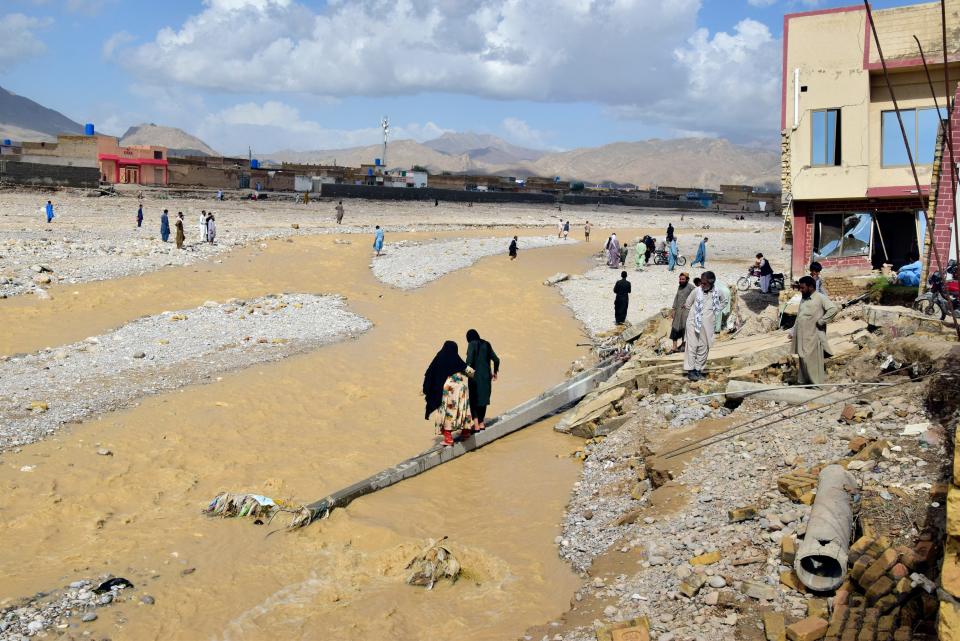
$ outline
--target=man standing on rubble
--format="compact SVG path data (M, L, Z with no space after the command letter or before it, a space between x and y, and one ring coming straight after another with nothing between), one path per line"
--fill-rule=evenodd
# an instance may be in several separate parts
M812 277L804 276L799 279L799 289L802 296L794 327L789 332L792 342L792 349L799 357L800 364L797 384L822 384L825 380L825 357L832 354L826 335L826 326L837 314L840 308L828 298L816 291L816 283Z
M679 285L673 301L673 306L670 313L672 320L670 334L670 338L673 343L672 348L672 352L679 352L678 341L682 341L684 337L688 311L685 304L694 287L690 284L688 272L681 272L678 279Z
M685 333L684 369L689 381L698 381L706 378L704 371L708 358L708 354L714 340L714 332L717 316L721 314L725 303L721 294L715 286L716 276L712 271L705 271L701 276L701 286L691 292L684 305L688 312Z

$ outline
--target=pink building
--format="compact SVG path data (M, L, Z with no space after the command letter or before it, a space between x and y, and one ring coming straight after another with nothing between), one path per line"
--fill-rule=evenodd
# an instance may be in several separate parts
M167 148L157 146L137 146L121 147L117 138L111 136L97 135L97 157L103 181L112 183L163 186L168 185L168 169Z

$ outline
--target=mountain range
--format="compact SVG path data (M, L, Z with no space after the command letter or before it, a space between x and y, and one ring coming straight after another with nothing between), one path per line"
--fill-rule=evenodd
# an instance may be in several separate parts
M392 140L388 146L388 166L407 168L420 165L434 172L493 174L526 177L535 175L591 183L633 184L643 188L663 185L717 188L722 184L742 184L778 188L780 156L775 149L749 147L714 138L655 139L633 142L620 142L565 151L538 150L515 145L493 135L468 132L447 132L437 138L421 143L411 140ZM82 133L83 127L62 114L0 87L0 138L52 141L60 133ZM121 145L158 145L168 147L171 156L221 155L201 140L180 129L145 123L128 129L121 139ZM283 150L261 156L262 161L359 166L382 156L382 146L370 146L308 151Z

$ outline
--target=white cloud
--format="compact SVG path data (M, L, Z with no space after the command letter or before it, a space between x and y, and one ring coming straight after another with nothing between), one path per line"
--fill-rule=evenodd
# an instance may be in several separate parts
M683 70L684 85L673 95L651 102L617 106L610 111L620 118L637 119L683 132L695 131L732 137L739 140L753 140L758 136L774 139L778 120L780 40L774 39L766 25L747 18L736 25L732 33L718 32L712 35L705 29L698 29L684 46L674 50L675 59Z
M201 122L197 134L203 139L220 148L236 150L240 146L251 144L268 153L282 149L303 150L329 149L372 145L382 142L382 131L379 126L353 129L328 128L317 122L303 117L299 109L279 101L272 100L261 103L250 102L238 104L209 115ZM391 125L391 140L411 139L421 142L435 138L450 130L443 128L432 122Z
M93 15L99 13L109 4L113 4L117 0L66 0L66 7L68 11L75 13L80 13L89 15Z
M759 117L756 88L769 89L766 81L778 64L779 52L772 52L770 32L758 22L742 21L731 34L696 29L701 0L490 0L429 2L425 0L330 0L321 12L293 0L204 0L202 9L178 26L161 29L151 41L131 48L115 47L111 52L117 62L148 81L230 92L289 93L331 97L407 95L430 92L458 93L493 99L599 103L622 117L639 117L679 129L709 130L728 135L758 135L761 129L775 126L775 118ZM711 92L726 103L702 110L703 94ZM769 107L779 93L775 89L758 100Z
M777 0L748 0L748 5L755 7L767 7L771 6L777 2Z
M518 145L536 148L542 148L546 147L545 138L545 133L539 130L533 128L524 120L512 117L509 117L503 120L503 128L511 142Z
M0 69L5 66L11 66L26 59L43 54L46 50L46 46L39 38L35 32L47 27L52 23L51 19L30 17L19 13L12 13L0 16Z
M126 45L134 40L134 36L125 31L120 31L110 36L104 43L102 46L102 55L104 59L110 59L117 48Z

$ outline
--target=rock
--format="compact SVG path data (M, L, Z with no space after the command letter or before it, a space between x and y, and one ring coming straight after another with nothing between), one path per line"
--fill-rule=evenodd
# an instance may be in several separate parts
M99 597L98 602L99 605L107 605L111 603L113 599L113 594L104 594Z
M614 606L610 605L605 607L604 611L604 615L609 618L616 616L619 610Z
M679 590L683 595L689 598L693 598L700 590L706 581L706 577L699 574L692 574L682 581L680 585Z
M299 224L295 223L291 223L291 228L297 230L300 228Z
M143 351L137 351L131 356L135 359L143 359L147 356L146 355Z
M704 596L704 603L707 605L714 606L719 603L719 592L711 591Z
M543 284L547 286L552 286L569 279L569 275L565 273L556 273L543 281Z
M728 511L728 521L731 523L736 523L754 519L757 517L758 511L756 506L749 506L741 508L736 508Z
M29 406L30 410L36 413L40 413L45 412L49 410L49 404L44 401L32 401Z
M149 605L153 605L155 602L155 598L149 595L143 595L140 600L143 604Z
M106 448L99 448L96 453L101 456L113 456L113 452L110 450Z
M760 600L772 600L776 597L777 591L774 587L767 584L755 581L744 581L741 588L741 592L752 598Z
M96 613L90 612L85 614L82 617L82 622L91 622L96 621L98 617Z
M719 589L726 586L726 580L722 576L716 575L708 578L708 583L710 587Z
M27 624L28 633L35 634L41 631L45 627L43 622L34 620Z
M826 620L816 617L809 617L792 624L786 628L786 633L788 641L816 641L823 638L827 632L828 623Z
M39 275L33 278L33 283L40 285L46 285L52 283L52 278L48 275Z
M714 551L691 558L689 562L692 565L709 565L718 562L721 558L720 551Z

